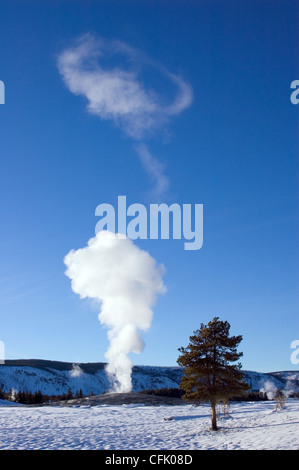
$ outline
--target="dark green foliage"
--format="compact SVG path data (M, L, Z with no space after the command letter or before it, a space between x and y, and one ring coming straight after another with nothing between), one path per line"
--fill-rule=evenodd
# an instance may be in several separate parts
M249 393L245 393L242 395L236 396L232 396L230 399L230 401L267 401L268 399L266 392L247 392Z
M249 390L249 386L244 382L240 363L232 365L244 354L237 352L237 348L242 339L242 336L229 336L230 324L225 321L220 321L217 316L206 325L202 324L200 329L195 331L190 338L190 342L188 346L179 348L181 354L178 360L178 364L183 367L184 372L180 386L186 392L184 396L185 400L194 402L201 401L209 401L212 408L212 429L217 429L216 422L216 405L219 400L226 400L233 396L238 396Z
M53 402L57 402L62 400L69 400L73 398L73 394L70 388L66 394L58 395L48 395L44 394L40 391L32 392L23 391L19 391L15 394L11 391L4 393L0 388L0 398L7 400L12 400L18 403L31 405L38 404ZM75 393L75 398L83 398L84 396L81 389Z
M76 399L81 398L83 398L83 393L81 388L79 391L76 391L75 396Z
M22 391L18 391L14 399L15 402L25 404L39 404L43 403L44 399L44 397L41 391L37 391L33 393L29 392Z
M152 389L146 390L139 392L141 393L149 395L162 396L174 398L181 398L185 393L186 392L178 388L162 388L160 389Z

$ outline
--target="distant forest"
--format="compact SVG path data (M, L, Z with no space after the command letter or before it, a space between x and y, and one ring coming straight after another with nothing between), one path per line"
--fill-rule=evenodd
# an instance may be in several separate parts
M48 395L44 394L40 391L32 392L11 390L8 392L3 392L0 388L0 399L11 401L22 404L31 405L45 404L76 399L84 398L84 395L81 389L73 393L70 387L66 393L59 395ZM142 394L152 395L168 397L182 398L184 394L183 390L176 388L162 388L160 389L151 389L139 392ZM232 397L229 401L263 401L268 400L267 394L264 392L249 392L240 397ZM299 393L294 393L291 397L299 398ZM93 392L88 396L94 396Z
M82 398L84 397L82 390L76 391L74 395L70 387L67 393L60 395L48 395L44 394L40 391L33 392L21 391L16 392L13 390L9 390L11 391L5 393L0 388L0 399L12 401L22 404L35 404L49 403ZM93 394L91 392L91 397Z

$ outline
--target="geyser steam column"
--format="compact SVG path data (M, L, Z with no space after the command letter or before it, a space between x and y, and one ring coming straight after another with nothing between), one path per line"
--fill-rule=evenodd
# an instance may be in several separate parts
M111 381L112 390L118 392L128 392L132 390L131 376L133 364L128 357L129 352L141 353L144 347L144 343L140 335L140 330L146 331L151 324L153 313L152 309L156 302L157 294L165 292L162 276L164 270L163 266L158 266L155 260L145 251L136 246L129 238L118 237L118 235L108 231L104 230L97 233L96 237L90 239L86 247L76 250L71 250L63 260L67 268L65 273L71 280L72 290L83 298L94 299L100 303L99 321L109 328L108 337L110 345L106 353L107 365L106 369Z

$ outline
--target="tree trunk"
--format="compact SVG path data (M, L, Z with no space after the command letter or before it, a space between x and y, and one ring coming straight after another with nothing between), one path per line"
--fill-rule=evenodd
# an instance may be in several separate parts
M217 430L216 415L216 402L212 401L214 402L211 402L212 416L212 425L211 429L213 430Z

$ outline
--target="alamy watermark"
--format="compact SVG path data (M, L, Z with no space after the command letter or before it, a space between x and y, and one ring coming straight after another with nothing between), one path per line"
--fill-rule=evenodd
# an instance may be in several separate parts
M158 204L150 204L148 209L142 204L136 203L132 204L127 207L126 196L118 196L117 215L113 205L106 203L101 204L96 207L95 215L102 218L97 223L95 229L96 233L103 230L107 230L118 234L119 239L127 237L133 240L140 239L185 239L184 250L198 250L202 247L203 241L203 204L184 204L181 206L176 203L169 205L164 203Z
M290 357L291 363L295 365L298 364L299 364L299 340L293 340L290 346L292 350L293 348L294 350Z
M0 80L0 104L5 104L5 87L4 82Z
M293 80L291 84L291 89L295 89L296 90L292 92L290 97L291 103L295 105L299 103L299 80Z

